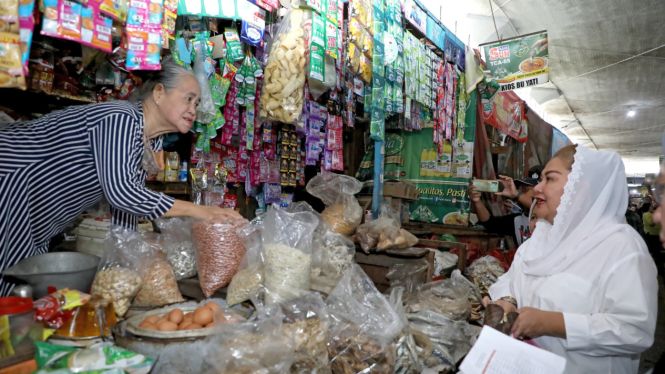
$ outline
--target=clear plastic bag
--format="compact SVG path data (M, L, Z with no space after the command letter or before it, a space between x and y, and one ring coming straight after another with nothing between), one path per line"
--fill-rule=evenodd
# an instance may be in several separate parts
M288 295L278 304L271 304L270 301L276 297L271 296L272 291L262 287L255 290L252 295L252 302L260 312L266 312L266 305L271 306L278 305L284 315L283 326L286 335L293 335L295 339L294 358L290 373L294 374L323 373L330 373L330 366L327 349L328 333L330 322L327 308L319 293L300 290L285 290L281 296Z
M505 271L499 260L491 256L485 256L478 259L471 264L468 269L468 276L483 294L487 294L490 287L497 281L499 277L505 273Z
M412 311L425 310L435 312L453 320L466 320L469 316L471 312L471 306L468 300L469 289L466 284L450 279L446 279L423 284L419 288L417 294L417 302L409 306Z
M329 333L328 348L331 364L332 374L339 374L353 372L391 374L395 372L395 360L396 350L393 341L403 327L402 321L386 299L376 288L369 278L358 265L353 265L344 275L337 286L328 297L326 302L332 323Z
M285 123L294 124L301 114L304 101L304 86L306 79L306 47L302 25L306 13L310 11L289 7L287 13L281 22L278 30L274 37L264 75L265 83L261 94L259 112L260 117Z
M362 189L362 183L354 178L349 176L331 173L324 173L313 177L307 185L306 190L312 195L322 200L327 207L321 214L324 219L328 224L331 231L348 236L352 235L362 220L362 209L354 196Z
M245 248L240 241L236 232L241 227L249 223L244 219L226 219L224 220L198 221L193 224L191 230L196 249L198 274L201 287L205 296L209 297L213 295L215 291L227 285L235 274L245 253Z
M277 209L273 209L264 215L264 227L262 233L263 248L265 259L264 286L278 294L282 289L309 290L310 282L312 239L315 230L318 225L317 217L309 212L303 212L291 213Z
M423 258L416 261L405 263L398 263L390 267L386 277L390 282L390 288L402 287L407 295L415 294L417 291L419 286L427 282L427 271L429 264L427 260Z
M322 255L322 273L334 279L339 279L355 262L355 244L346 236L328 231L322 238L323 242Z
M139 233L119 227L112 227L108 233L104 245L104 252L91 288L91 294L100 296L105 299L112 302L117 315L121 317L126 313L133 299L140 289L143 282L142 278L145 269L158 255L157 249L153 246L147 244L143 235Z
M308 88L310 93L316 101L323 93L328 92L332 88L336 86L337 82L337 72L335 66L335 60L330 56L327 53L324 57L324 81L322 82L315 79L311 77L308 77Z
M142 286L135 298L133 304L137 306L155 307L184 301L179 289L173 270L167 261L163 259L159 259L154 261L146 268Z
M425 310L407 314L407 318L411 328L425 334L431 342L430 352L423 352L422 355L426 357L423 362L424 366L431 368L434 367L455 367L455 363L461 359L471 349L471 341L473 334L468 322L464 321L455 321L448 318L439 313Z
M312 249L311 253L312 257L312 272L317 274L321 272L323 264L323 245L324 247L323 238L329 232L329 228L326 222L319 213L314 210L307 202L296 202L289 205L286 211L290 213L303 212L309 212L316 216L318 223L312 239Z
M191 219L182 217L159 219L155 221L161 232L164 238L164 244L163 249L166 254L166 259L173 269L175 274L176 280L191 278L197 274L196 254L191 233Z
M262 241L261 232L263 223L262 219L256 218L248 225L244 226L237 230L237 234L241 242L246 249L246 253L242 260L238 271L233 277L227 289L227 303L231 306L250 299L251 292L257 287L263 284L264 276L264 265L262 249Z
M398 315L404 327L403 331L398 336L396 346L397 350L396 367L401 368L400 373L409 374L416 374L421 373L422 367L419 362L418 350L418 346L414 337L412 329L409 326L406 315L406 311L403 304L402 297L404 291L404 287L397 287L392 289L389 299L390 304Z
M459 269L455 269L452 273L450 279L462 284L466 284L469 288L469 302L472 303L478 303L478 304L482 302L482 296L480 291L478 287L473 283L464 277Z
M377 251L384 251L388 249L404 249L415 246L418 242L417 238L407 231L401 228L401 224L399 220L399 213L393 208L383 205L381 209L380 217L376 220L360 225L357 230L356 236L363 250L367 253L372 249L376 248Z
M294 360L294 337L292 332L284 329L282 322L284 318L281 308L274 306L258 312L247 322L220 325L213 334L206 339L204 359L213 369L214 373L223 374L288 374Z
M214 104L213 98L206 71L203 53L201 46L204 43L197 43L196 50L196 55L194 65L194 74L196 79L199 84L201 92L201 100L196 109L196 120L203 124L211 123L216 117L218 111Z

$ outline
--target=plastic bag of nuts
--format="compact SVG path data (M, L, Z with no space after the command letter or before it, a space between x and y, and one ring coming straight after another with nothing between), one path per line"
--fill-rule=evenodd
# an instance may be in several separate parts
M229 284L233 276L236 272L245 253L245 248L240 241L236 233L237 229L250 223L245 219L225 219L223 220L197 221L192 226L192 234L195 244L200 285L206 298L212 296L215 291Z
M146 241L148 234L144 234L118 227L113 227L109 232L105 241L103 255L96 275L92 285L92 295L98 295L112 302L117 315L121 317L126 313L133 299L142 287L143 266L156 258L158 254L158 248Z

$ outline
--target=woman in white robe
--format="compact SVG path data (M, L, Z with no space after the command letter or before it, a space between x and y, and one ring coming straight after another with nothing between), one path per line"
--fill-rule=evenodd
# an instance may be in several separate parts
M570 146L563 149L554 156L543 171L542 180L535 188L535 213L539 218L534 235L518 249L512 267L489 290L491 299L509 309L515 307L508 302L517 303L519 316L513 327L514 337L531 338L542 348L564 357L567 361L565 373L637 373L640 354L652 345L656 323L658 282L656 268L643 240L633 228L624 222L625 207L628 202L627 181L622 161L618 153L592 150L582 147Z

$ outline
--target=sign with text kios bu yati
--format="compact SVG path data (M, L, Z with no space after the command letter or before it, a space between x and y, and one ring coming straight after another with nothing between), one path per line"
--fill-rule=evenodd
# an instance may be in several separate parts
M500 41L483 44L485 59L488 69L497 82L501 85L501 92L543 84L549 82L548 71L548 39L546 30L540 32Z

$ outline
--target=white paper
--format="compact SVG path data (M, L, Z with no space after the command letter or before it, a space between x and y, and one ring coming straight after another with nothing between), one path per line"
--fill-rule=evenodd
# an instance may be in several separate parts
M221 0L222 12L222 16L228 18L235 19L236 17L236 1L234 0Z
M460 369L464 374L563 374L566 362L565 358L510 337L490 327L484 326L477 341L461 364Z
M204 5L206 15L213 17L216 17L221 16L220 9L220 4L219 0L203 0L203 7Z

